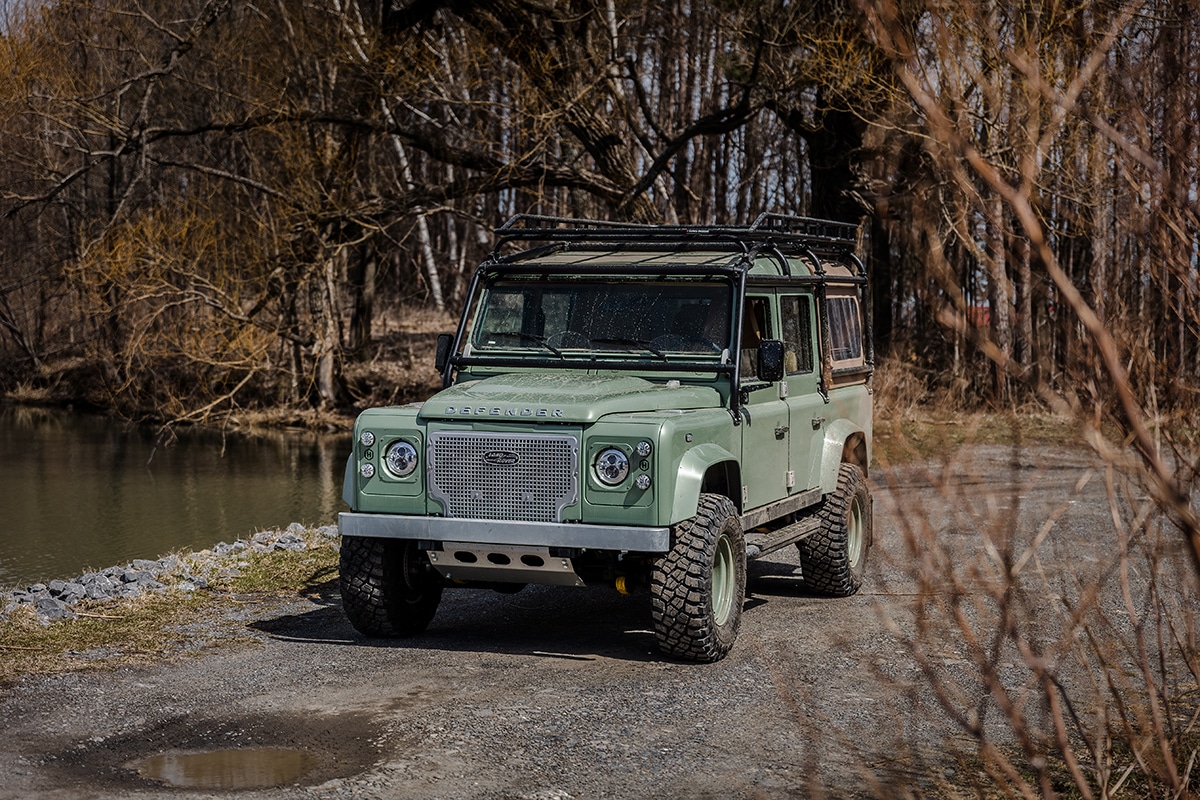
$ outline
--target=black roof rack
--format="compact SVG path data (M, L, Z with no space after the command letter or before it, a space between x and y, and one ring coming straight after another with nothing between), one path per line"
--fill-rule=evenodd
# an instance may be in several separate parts
M694 246L700 244L728 246L768 242L776 246L793 246L827 253L852 254L858 243L858 225L812 218L768 213L763 213L749 226L713 225L657 225L522 214L516 215L495 230L499 245L512 241L585 243L592 244L628 244L634 242L674 243Z

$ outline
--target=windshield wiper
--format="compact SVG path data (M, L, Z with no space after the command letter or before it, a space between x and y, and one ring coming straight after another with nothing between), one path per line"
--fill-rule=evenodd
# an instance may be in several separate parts
M614 344L632 346L638 347L652 354L658 358L664 361L668 360L664 353L652 346L649 342L640 340L625 338L592 338L589 343L596 344Z
M488 335L496 336L513 337L523 341L533 342L547 349L560 358L564 357L562 351L554 346L549 344L544 336L540 336L518 331L495 331Z

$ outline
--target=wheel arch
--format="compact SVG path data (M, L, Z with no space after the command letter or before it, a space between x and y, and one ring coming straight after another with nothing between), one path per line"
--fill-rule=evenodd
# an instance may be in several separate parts
M869 475L870 447L869 437L865 431L846 420L838 420L826 429L822 450L820 487L823 494L828 494L837 490L838 473L842 463L850 463L859 466L865 476Z
M701 493L724 494L740 511L740 466L733 454L719 445L705 442L687 451L681 460L675 478L674 492L667 524L675 524L696 516Z

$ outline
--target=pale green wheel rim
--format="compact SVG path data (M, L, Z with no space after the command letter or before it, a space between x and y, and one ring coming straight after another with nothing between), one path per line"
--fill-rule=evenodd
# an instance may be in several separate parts
M856 495L852 500L850 509L847 518L847 554L848 562L851 568L857 567L862 556L864 541L864 519L863 506Z
M735 572L733 547L729 537L724 535L718 539L712 573L712 600L714 621L718 626L723 625L728 621L734 604L734 594Z

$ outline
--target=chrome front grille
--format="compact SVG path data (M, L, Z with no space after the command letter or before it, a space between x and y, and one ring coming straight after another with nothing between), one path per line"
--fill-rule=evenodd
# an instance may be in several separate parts
M561 521L561 510L578 499L579 438L568 434L525 435L477 432L437 431L429 435L428 454L430 495L442 502L447 517L548 522Z

